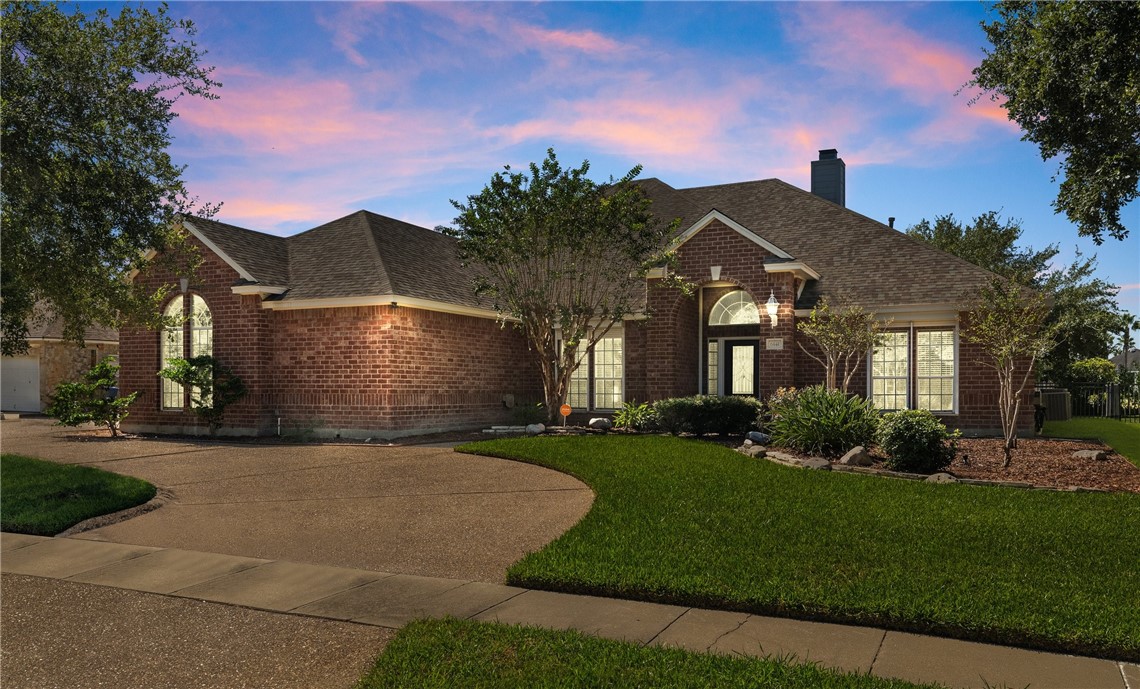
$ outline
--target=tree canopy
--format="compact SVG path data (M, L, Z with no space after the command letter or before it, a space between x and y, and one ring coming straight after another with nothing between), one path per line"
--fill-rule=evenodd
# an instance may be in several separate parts
M180 178L183 171L167 154L174 104L182 95L215 99L212 68L200 65L203 53L192 40L196 29L190 20L170 18L166 6L125 8L114 18L104 8L87 15L75 7L62 8L54 3L7 1L1 19L3 88L0 99L3 144L0 148L0 211L2 215L2 346L4 355L26 351L27 327L39 301L64 321L64 337L82 343L84 329L94 322L116 327L126 321L154 324L164 292L149 295L129 284L129 273L146 265L143 251L176 248L183 243L174 223L179 214L191 212L196 205ZM214 209L198 208L198 214L208 214Z
M1046 322L1055 334L1057 342L1040 361L1041 376L1056 382L1063 382L1070 364L1078 359L1107 356L1119 319L1114 298L1119 288L1095 275L1097 264L1096 257L1085 257L1078 252L1069 266L1056 267L1052 260L1060 253L1056 245L1050 245L1040 250L1017 245L1024 231L1021 221L1014 219L1002 219L999 213L992 211L976 216L968 226L951 215L936 216L933 223L925 219L907 229L907 234L930 245L958 256L979 266L1050 296L1051 306Z
M458 239L462 261L479 269L475 290L491 299L497 312L522 329L542 374L548 418L552 418L565 399L571 375L590 348L626 316L644 310L645 276L649 268L668 260L667 241L677 225L657 218L650 212L650 201L633 181L642 170L638 165L621 178L598 184L588 178L589 161L574 169L563 169L551 148L542 164L530 163L529 172L497 171L481 192L468 197L466 203L451 201L459 213L452 227L442 231Z
M1130 232L1121 221L1121 208L1137 198L1140 187L1140 1L1108 2L1005 0L992 6L999 18L981 24L992 46L974 73L970 85L980 87L996 99L1004 99L1003 107L1024 132L1023 139L1036 143L1044 160L1057 158L1064 177L1053 206L1078 226L1079 233L1101 243L1105 234L1121 240Z

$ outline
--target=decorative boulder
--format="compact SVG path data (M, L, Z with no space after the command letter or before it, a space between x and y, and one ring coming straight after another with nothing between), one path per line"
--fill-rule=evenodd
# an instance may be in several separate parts
M606 431L610 430L613 426L612 420L603 417L591 418L589 422L589 427L594 429Z
M863 446L855 446L844 455L838 462L843 465L860 466L862 467L871 466L873 462L869 454Z
M929 475L924 481L930 483L937 483L941 484L946 483L957 483L959 482L957 478L947 473L942 472Z
M761 445L753 445L744 448L744 453L749 456L756 458L762 458L766 456L766 448Z
M743 442L742 446L746 448L753 446L753 441L746 438Z
M808 458L810 459L803 460L801 464L803 468L807 469L822 470L831 470L831 465L828 460L821 458Z
M544 433L546 429L545 425L541 423L527 425L525 430L528 435L538 435Z
M746 434L746 439L760 445L767 445L770 441L770 435L756 431L751 431Z
M1073 452L1072 457L1078 459L1087 459L1100 461L1104 461L1108 459L1108 455L1106 452L1097 450L1081 450Z

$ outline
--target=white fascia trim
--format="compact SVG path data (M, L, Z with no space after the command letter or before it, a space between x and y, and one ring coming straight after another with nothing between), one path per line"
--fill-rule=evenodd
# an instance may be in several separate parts
M647 271L646 276L647 279L661 279L666 277L666 269L662 267L660 268L653 268Z
M183 226L190 231L192 235L198 239L232 268L244 279L250 282L258 282L255 278L224 252L189 221L184 219L182 222Z
M289 289L288 287L263 285L253 284L255 285L236 285L231 287L232 293L240 295L257 295L263 298L270 295L279 295L284 293Z
M261 303L262 308L273 310L294 310L372 306L389 306L395 303L397 307L404 307L505 321L517 321L514 318L500 315L496 311L398 295L390 294L355 297L342 297L275 301L265 301Z
M715 220L718 220L749 240L765 249L779 258L789 259L793 257L783 250L768 242L754 232L715 209L713 209L674 240L671 248L675 250L682 245Z
M28 338L29 346L37 346L48 343L57 344L67 344L78 347L73 341L67 341L60 338ZM84 338L84 345L119 345L119 340L108 340Z
M958 324L960 307L944 304L932 304L930 305L912 305L871 309L876 316L877 320L884 321L889 320L897 324L911 324L923 326L930 325L954 325ZM795 309L794 313L795 317L808 317L811 313L811 309Z
M143 251L141 254L143 261L149 261L156 257L158 253L158 251L152 248ZM129 283L133 281L140 271L137 267L127 273L126 280Z
M786 262L767 262L763 263L765 272L770 273L783 273L788 272L793 273L798 277L805 280L811 279L816 280L820 279L819 273L801 261L788 261Z

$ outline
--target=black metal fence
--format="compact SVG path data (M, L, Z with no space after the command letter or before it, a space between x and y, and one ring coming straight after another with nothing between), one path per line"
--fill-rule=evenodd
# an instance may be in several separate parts
M1093 417L1110 418L1126 421L1140 423L1140 387L1133 385L1110 384L1106 385L1071 386L1069 389L1071 402L1071 413L1073 417Z

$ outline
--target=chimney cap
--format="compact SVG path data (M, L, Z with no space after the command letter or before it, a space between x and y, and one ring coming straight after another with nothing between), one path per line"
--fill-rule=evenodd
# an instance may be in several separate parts
M819 160L832 160L837 159L838 156L837 149L823 149L818 151L819 155Z

